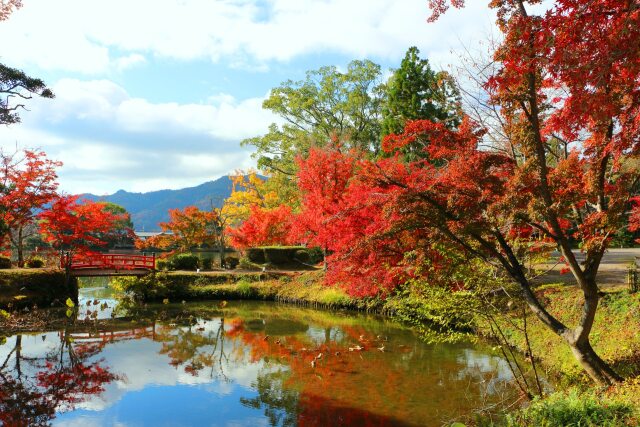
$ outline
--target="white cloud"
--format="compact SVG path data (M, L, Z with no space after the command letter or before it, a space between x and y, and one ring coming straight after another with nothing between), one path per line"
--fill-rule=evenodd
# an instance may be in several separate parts
M222 62L231 68L263 72L273 69L282 70L291 61L304 55L342 54L350 58L369 57L375 61L397 64L409 46L416 44L437 68L458 60L450 51L462 44L471 45L492 31L494 18L484 2L469 2L463 10L452 10L433 25L425 22L430 12L424 0L165 0L107 1L55 0L31 0L0 25L0 61L19 68L40 67L34 74L43 76L42 70L90 75L91 80L61 79L52 88L56 94L55 100L32 100L29 113L22 114L24 124L0 129L0 145L12 150L15 145L44 148L50 156L66 163L61 172L62 189L71 192L111 192L121 188L140 191L195 185L252 164L248 149L238 148L238 141L248 137L263 134L276 117L261 108L265 94L258 93L247 99L240 99L219 81L218 92L198 94L205 102L153 102L131 94L111 78L134 85L122 76L134 67L144 67L158 58L176 61L210 60ZM127 86L132 92L147 82L136 81L138 86Z
M451 10L433 25L425 22L430 12L423 0L348 0L270 0L260 3L247 0L135 0L88 1L70 0L32 0L0 26L0 48L4 60L18 66L34 64L46 69L57 69L88 73L106 72L112 62L116 69L141 64L145 58L140 55L148 52L157 56L183 60L207 58L217 61L223 58L233 67L266 71L268 61L288 61L298 56L311 53L340 53L354 57L397 58L411 45L417 45L431 55L450 57L449 48L459 45L459 39L469 41L478 37L481 30L493 24L493 16L485 2L469 2L463 10ZM124 57L110 58L109 49L130 53Z
M152 103L144 99L131 97L122 87L108 80L83 81L65 78L52 86L57 98L50 100L33 100L30 113L24 115L22 125L0 128L0 146L8 150L14 149L16 144L21 147L37 147L46 151L49 156L64 163L60 176L62 187L67 192L111 192L121 188L137 191L147 191L163 188L179 188L204 182L226 174L239 167L250 167L249 150L239 148L238 144L242 139L264 133L270 123L278 119L260 107L264 98L252 98L239 101L225 94L214 96L215 103L191 104L167 103Z
M115 66L118 71L123 71L130 68L144 64L147 62L145 57L140 54L134 53L119 58L115 60Z

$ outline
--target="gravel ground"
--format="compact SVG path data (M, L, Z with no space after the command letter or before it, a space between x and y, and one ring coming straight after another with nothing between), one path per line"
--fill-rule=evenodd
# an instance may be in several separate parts
M600 266L597 278L600 287L610 287L624 285L626 286L627 275L627 271L630 265L635 261L637 267L640 268L640 248L614 248L607 251L604 256ZM552 269L538 278L537 282L542 283L558 283L575 284L575 280L570 273L564 274L560 274L560 270L565 267L564 263L554 266L553 262L538 266L541 270L548 269ZM578 260L581 261L585 258L579 250L575 250ZM553 260L557 260L560 254L555 252L552 257Z

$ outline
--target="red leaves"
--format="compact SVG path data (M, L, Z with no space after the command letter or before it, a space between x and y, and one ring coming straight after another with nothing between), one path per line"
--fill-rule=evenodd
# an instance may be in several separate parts
M38 217L40 221L40 230L45 240L56 249L68 251L72 253L83 253L90 252L97 247L103 246L107 243L101 238L116 229L122 217L114 214L105 209L106 204L86 201L82 204L78 203L78 196L59 196L52 203L49 209L40 213Z
M148 247L167 248L176 247L183 250L187 250L194 246L202 245L206 243L210 244L215 241L219 235L220 217L219 211L215 210L209 211L203 211L194 206L189 206L182 209L169 209L170 222L160 223L160 226L166 234L161 234L143 241L137 241L136 244L139 248L150 248Z
M241 249L252 247L260 246L281 245L290 243L290 228L293 215L290 207L282 205L274 209L260 208L256 206L252 206L249 218L241 224L238 228L232 229L228 229L231 243L234 247Z
M355 171L356 160L355 153L346 154L334 149L323 150L315 148L310 150L307 159L298 158L298 186L302 195L301 210L293 224L293 235L297 240L313 246L328 248L332 242L341 232L334 227L335 221L344 208L344 197L347 186Z
M47 159L46 154L41 151L24 150L21 154L7 155L2 154L1 161L2 174L0 180L0 185L3 189L0 198L0 204L3 208L2 213L2 218L9 228L13 228L26 225L34 217L34 211L40 209L55 198L58 185L56 170L62 163Z
M439 234L430 227L445 227L451 230L458 230L470 227L491 227L484 210L501 202L509 177L513 174L513 162L504 156L477 149L478 139L482 134L471 121L465 119L459 131L452 131L439 124L428 121L409 121L403 134L389 136L385 141L385 150L395 150L419 145L425 154L424 158L406 163L395 157L374 161L355 162L354 156L332 151L313 150L307 161L299 161L299 185L302 191L303 207L295 226L299 231L298 235L309 236L308 243L329 248L327 282L344 286L352 295L365 296L390 293L397 285L415 276L417 269L426 258L436 263L443 258L429 248ZM437 264L431 271L438 270Z
M429 0L428 5L432 12L432 15L428 18L428 22L433 22L437 20L441 15L447 11L449 7L448 3L457 8L460 8L464 6L464 0Z
M479 139L485 132L466 116L458 130L450 130L442 123L437 123L427 120L422 120L408 121L405 126L404 133L397 135L391 134L386 136L383 141L382 146L383 150L388 153L392 153L411 144L417 150L423 151L431 159L435 159L449 157L457 150L462 150L466 151L475 149Z

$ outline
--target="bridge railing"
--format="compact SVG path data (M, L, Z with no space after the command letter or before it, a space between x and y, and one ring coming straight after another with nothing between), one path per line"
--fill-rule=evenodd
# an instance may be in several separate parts
M97 254L78 256L72 257L69 264L69 254L64 254L61 259L61 267L65 268L68 264L71 270L87 269L122 270L155 270L155 254L151 256L127 254Z

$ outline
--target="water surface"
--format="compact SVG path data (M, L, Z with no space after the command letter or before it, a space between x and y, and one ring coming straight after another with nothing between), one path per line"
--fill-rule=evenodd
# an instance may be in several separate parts
M86 323L70 319L61 329L10 336L0 345L0 425L19 421L26 425L95 426L419 426L442 425L472 417L476 411L514 398L515 390L507 383L511 376L503 360L472 344L426 345L405 327L385 319L359 314L306 309L273 303L231 302L225 305L216 302L152 306L133 310L113 309L117 300L100 288L83 289L78 317L91 319Z

